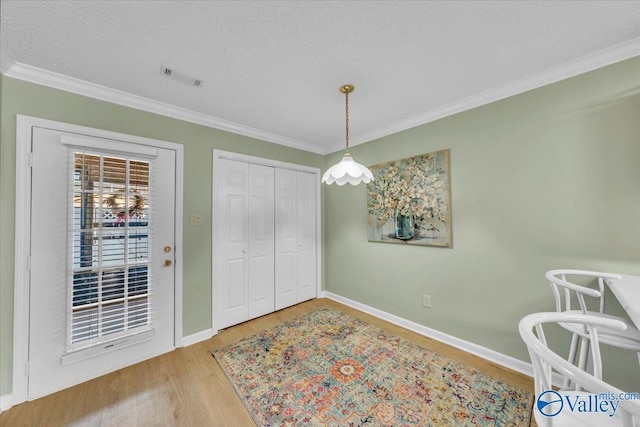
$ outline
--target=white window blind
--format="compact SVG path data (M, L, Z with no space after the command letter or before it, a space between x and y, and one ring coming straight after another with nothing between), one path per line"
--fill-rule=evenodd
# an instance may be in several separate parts
M100 346L106 349L117 345L118 341L131 342L131 336L148 336L152 326L151 235L151 219L150 162L145 159L120 155L102 154L73 147L70 151L71 169L71 197L69 269L68 290L67 354Z

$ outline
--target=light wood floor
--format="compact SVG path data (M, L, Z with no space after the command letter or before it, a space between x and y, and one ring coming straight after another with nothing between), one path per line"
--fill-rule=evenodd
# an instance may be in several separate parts
M329 306L344 312L481 371L500 380L533 392L533 383L531 378L449 346L443 344L327 299L317 299L227 329L210 339L185 348L181 348L166 354L31 402L20 404L0 414L0 426L231 426L235 427L254 426L252 419L209 351L213 349L301 315L320 307Z

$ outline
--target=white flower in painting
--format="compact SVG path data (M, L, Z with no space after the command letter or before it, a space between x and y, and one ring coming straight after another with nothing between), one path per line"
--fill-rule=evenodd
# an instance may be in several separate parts
M435 221L446 221L448 207L444 202L447 190L445 169L440 163L440 158L436 152L429 154L392 162L371 168L375 179L367 185L368 191L368 212L383 223L393 216L397 207L402 215L407 215L411 210L417 225L428 228L435 226Z

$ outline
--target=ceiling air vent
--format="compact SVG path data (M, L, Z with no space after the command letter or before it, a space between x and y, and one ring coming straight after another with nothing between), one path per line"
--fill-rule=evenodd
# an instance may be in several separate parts
M204 83L202 80L196 78L164 66L161 66L160 73L166 77L180 82L188 85L198 87L202 87Z

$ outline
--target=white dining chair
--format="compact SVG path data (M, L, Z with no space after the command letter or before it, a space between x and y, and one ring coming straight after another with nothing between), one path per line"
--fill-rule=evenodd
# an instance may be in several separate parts
M623 391L602 380L602 363L598 338L602 330L610 330L624 331L627 327L625 323L619 320L580 314L573 312L549 312L526 315L519 323L519 332L528 349L533 366L535 397L533 412L536 423L541 427L576 426L607 426L640 427L640 395ZM593 373L588 372L569 362L548 346L543 326L547 324L574 324L583 326L591 338L590 354L593 360ZM569 379L564 383L571 383L570 387L554 388L553 378ZM604 404L603 401L618 403L614 409L611 403ZM588 407L592 412L584 411Z
M613 319L623 322L627 327L623 330L601 328L599 336L600 343L636 352L640 364L640 330L630 321L622 317L605 313L605 280L620 280L620 275L616 274L583 270L559 269L548 271L545 275L551 286L554 297L557 312L581 313L607 319ZM568 362L575 363L578 356L578 366L584 369L587 365L589 352L589 336L584 325L567 323L562 323L561 326L572 333ZM583 280L595 280L597 284L597 289L574 283L579 277ZM591 306L597 306L590 310L588 300L593 299Z

